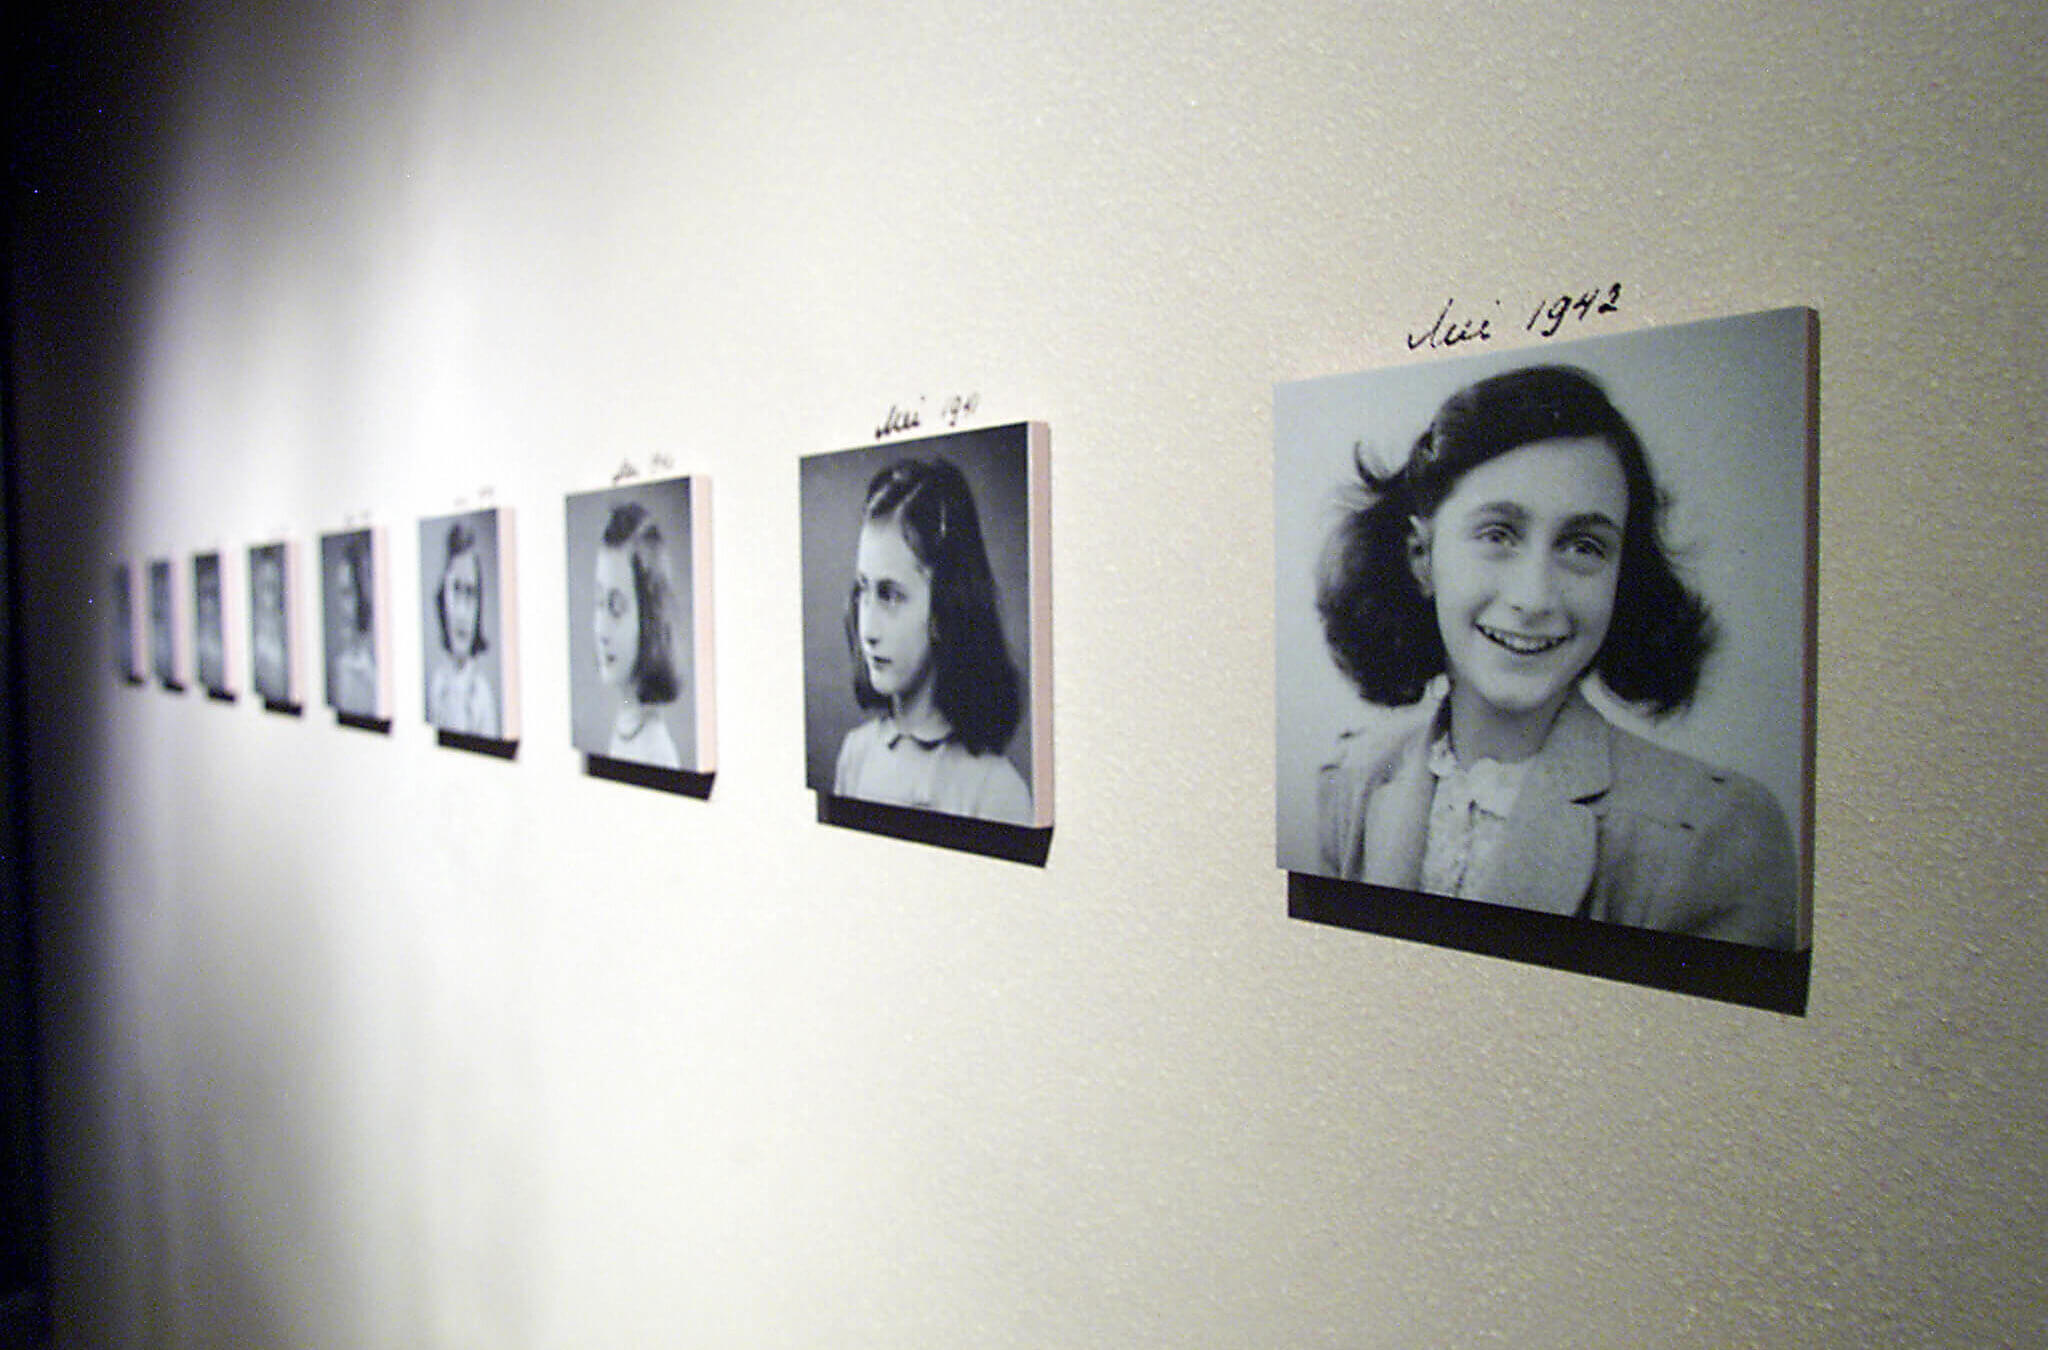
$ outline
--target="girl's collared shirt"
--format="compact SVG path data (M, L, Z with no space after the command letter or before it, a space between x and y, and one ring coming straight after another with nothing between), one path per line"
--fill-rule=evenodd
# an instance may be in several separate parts
M891 716L871 718L846 736L839 751L832 795L1024 825L1033 822L1030 789L1006 756L998 753L973 754L950 732L936 739L921 737L900 728Z
M1437 736L1430 745L1427 764L1436 781L1431 803L1421 880L1423 891L1468 899L1482 893L1527 772L1528 761L1508 765L1491 758L1482 758L1468 768L1459 764L1447 733Z

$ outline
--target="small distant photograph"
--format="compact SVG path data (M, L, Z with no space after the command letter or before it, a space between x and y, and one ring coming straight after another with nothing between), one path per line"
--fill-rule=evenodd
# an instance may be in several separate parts
M248 548L250 604L252 686L257 697L272 708L289 708L297 703L292 622L290 550L285 542L274 542Z
M1817 325L1812 310L1791 309L1282 385L1276 389L1278 863L1290 872L1781 951L1807 946L1812 566Z
M200 686L211 695L226 696L232 693L225 622L222 559L218 552L195 555L193 560L194 626L197 675Z
M137 649L136 616L133 570L129 564L123 563L112 568L111 584L112 598L112 655L115 672L123 679L131 683L141 682L143 675Z
M1033 827L1052 824L1048 430L1043 423L1022 423L805 457L800 469L807 760L807 784L828 796Z
M566 581L573 746L589 755L649 767L707 773L713 768L708 480L678 477L570 495L565 506Z
M181 688L178 663L176 611L172 561L152 560L148 565L152 673L161 686L174 689Z
M386 581L381 531L371 527L320 536L320 552L325 690L325 702L341 715L380 721L390 718L387 624Z
M429 724L444 732L497 741L517 740L517 668L514 650L510 510L493 508L421 520L420 529L420 566L425 712Z

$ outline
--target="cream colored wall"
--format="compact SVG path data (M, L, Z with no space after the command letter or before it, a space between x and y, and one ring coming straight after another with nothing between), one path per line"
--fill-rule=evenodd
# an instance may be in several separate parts
M936 4L521 4L214 10L101 59L145 78L94 123L113 157L27 205L27 238L67 264L23 272L23 478L62 1325L72 1346L1671 1346L2027 1343L2048 1338L2042 669L2046 21L2034 4ZM1822 318L1820 685L1811 1006L1796 1018L1291 921L1273 855L1272 384L1392 362L1448 296L1523 298L1620 280L1626 311L1595 333L1801 303ZM820 825L803 784L796 457L865 440L891 403L975 391L986 420L1042 418L1053 427L1058 825L1042 869ZM418 551L411 523L488 489L519 510L527 733L512 763L439 748L418 715L418 630L403 603L390 735L115 684L104 657L106 564L334 529L360 511L389 524L401 583ZM715 480L720 772L704 802L588 779L568 744L560 499L658 452ZM151 143L151 177L120 177L131 135Z

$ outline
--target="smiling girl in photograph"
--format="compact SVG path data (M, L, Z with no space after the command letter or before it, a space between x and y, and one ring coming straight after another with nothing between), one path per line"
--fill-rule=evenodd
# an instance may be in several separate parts
M847 734L838 750L833 795L1019 824L1032 823L1031 792L1004 752L1020 721L1020 678L1003 638L994 581L972 492L960 470L948 460L907 459L882 470L868 484L845 623L858 703L876 714Z
M619 705L605 754L607 758L669 769L681 768L680 754L661 712L680 695L672 576L667 543L653 515L641 503L629 501L612 509L596 550L593 625L594 646L601 681L618 695Z
M1398 470L1382 476L1359 462L1363 498L1330 539L1317 601L1335 662L1368 703L1418 711L1381 732L1347 734L1319 777L1321 863L1331 875L1393 887L1776 948L1794 945L1797 873L1791 834L1779 805L1758 783L1648 742L1609 723L1579 689L1590 674L1620 701L1661 717L1690 703L1716 635L1706 604L1678 577L1659 534L1660 495L1638 436L1591 377L1571 367L1532 367L1480 380L1446 400Z

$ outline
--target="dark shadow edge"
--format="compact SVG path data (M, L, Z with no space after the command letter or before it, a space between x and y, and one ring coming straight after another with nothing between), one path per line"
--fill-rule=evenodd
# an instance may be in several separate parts
M456 749L509 761L516 757L519 744L518 740L505 740L442 729L437 731L437 743L443 748Z
M818 818L821 823L1042 868L1049 857L1053 828L1024 826L895 805L838 797L822 791L817 793Z
M1806 1015L1812 950L1783 951L1405 891L1296 872L1288 872L1288 916L1358 931L1797 1016Z
M232 705L238 702L238 695L231 690L215 689L210 688L205 691L207 699L210 701Z
M588 777L708 801L716 773L669 768L591 754L585 754L585 772Z
M303 716L304 705L300 703L263 698L259 701L266 712L295 717Z
M1815 845L1817 826L1817 734L1820 706L1818 655L1820 576L1820 416L1821 412L1820 319L1817 309L1806 308L1808 364L1806 426L1805 572L1803 677L1802 776L1798 846L1800 877L1798 932L1801 941L1811 942L1813 912Z
M388 735L393 727L392 719L345 712L337 710L335 716L337 725L353 729L379 734Z

